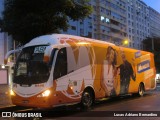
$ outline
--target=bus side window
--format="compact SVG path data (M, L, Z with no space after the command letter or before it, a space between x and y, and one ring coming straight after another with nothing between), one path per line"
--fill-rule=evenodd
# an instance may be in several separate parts
M63 49L60 49L57 55L57 57L56 61L53 76L54 74L53 78L54 76L54 80L63 76L67 74L67 59L66 48L61 48Z

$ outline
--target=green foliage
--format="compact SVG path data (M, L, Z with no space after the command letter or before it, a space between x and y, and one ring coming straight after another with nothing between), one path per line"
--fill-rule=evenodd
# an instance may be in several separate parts
M153 53L154 55L155 64L157 73L160 73L160 38L148 38L143 41L143 42L145 46L145 50ZM153 44L154 48L152 48L152 42L154 45Z
M59 30L67 30L69 26L68 24L68 20L70 19L75 21L76 20L84 19L86 17L92 12L91 6L89 5L87 0L5 0L5 9L3 13L3 18L0 19L0 27L3 31L7 32L12 35L15 40L20 42L23 44L27 43L29 41L33 38L37 37L38 36L53 33L57 33L61 31Z
M152 42L155 42L154 43L154 51L160 51L160 46L159 48L160 44L160 38L157 37L153 38L147 37L149 38L146 38L143 42L145 46L145 50L152 52L153 51L152 48ZM152 40L153 40L154 41L152 41Z

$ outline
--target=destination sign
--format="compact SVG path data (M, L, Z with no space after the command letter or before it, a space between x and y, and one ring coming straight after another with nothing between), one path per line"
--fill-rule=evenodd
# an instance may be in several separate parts
M35 53L44 53L46 48L46 46L37 46L39 47L35 47L34 52Z

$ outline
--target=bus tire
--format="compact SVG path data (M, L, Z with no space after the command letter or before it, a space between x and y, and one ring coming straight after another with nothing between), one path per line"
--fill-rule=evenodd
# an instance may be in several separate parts
M92 90L88 89L84 90L84 91L82 95L81 102L82 107L86 109L90 108L93 104L94 102L94 94Z
M142 97L143 96L145 91L144 86L141 82L138 89L138 96Z

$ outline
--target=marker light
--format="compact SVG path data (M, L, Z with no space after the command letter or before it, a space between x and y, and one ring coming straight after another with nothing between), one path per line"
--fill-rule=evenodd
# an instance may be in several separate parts
M86 42L79 42L76 44L83 45L87 45L91 43Z
M48 97L50 94L50 90L47 90L45 91L41 94L36 97Z
M1 66L2 69L5 69L5 65L3 63Z
M11 96L15 96L15 92L14 94L13 90L10 90L10 94Z

